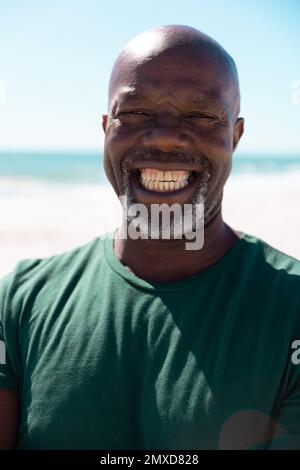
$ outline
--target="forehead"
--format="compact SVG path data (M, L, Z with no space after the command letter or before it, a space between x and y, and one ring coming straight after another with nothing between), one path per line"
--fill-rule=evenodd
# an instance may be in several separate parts
M141 60L133 60L125 61L111 80L110 93L110 99L124 100L133 101L139 99L159 99L164 96L175 97L178 99L187 99L194 102L205 99L210 101L229 105L232 92L233 82L232 76L228 67L223 61L218 60L211 54L197 54L186 51L176 51L170 54L163 54L156 57L152 57Z
M230 96L217 86L210 83L195 81L188 79L181 80L173 77L172 79L165 80L161 79L157 80L134 80L128 83L124 83L115 89L115 93L110 102L111 109L122 108L125 106L146 106L155 107L155 109L161 108L165 104L185 109L196 106L205 107L220 113L225 118L230 116L232 107L230 101Z
M199 84L186 84L182 82L169 83L167 84L161 82L143 81L145 82L121 86L117 90L113 101L117 101L121 103L132 104L144 101L156 101L160 102L163 100L173 99L176 101L182 101L194 104L205 102L218 105L222 105L227 108L226 100L218 88L213 88L208 85L199 86Z

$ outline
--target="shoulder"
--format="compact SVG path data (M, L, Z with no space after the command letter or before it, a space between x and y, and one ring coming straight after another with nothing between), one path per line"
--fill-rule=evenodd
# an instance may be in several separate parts
M10 273L0 280L0 286L7 286L11 282L17 283L26 281L28 280L33 281L35 277L55 271L60 271L72 267L73 264L88 259L91 255L97 249L99 245L101 246L100 238L96 238L86 244L58 254L43 258L28 259L24 259L18 262L14 270Z
M300 261L293 257L274 247L261 238L248 234L244 234L242 241L246 247L245 252L245 269L251 269L254 278L255 276L262 285L271 285L274 289L279 288L282 294L286 289L299 296L300 278Z
M274 269L282 269L293 274L300 276L300 261L294 257L274 247L264 240L256 236L246 233L245 233L243 237L244 242L248 245L248 249L253 252L257 258L260 261L274 267Z
M95 264L101 263L103 248L103 241L106 236L98 237L83 245L62 253L45 258L29 259L24 259L18 262L14 270L0 280L0 316L5 315L6 311L16 312L22 309L23 304L28 304L41 293L45 294L52 293L52 297L66 284L77 280L92 269Z

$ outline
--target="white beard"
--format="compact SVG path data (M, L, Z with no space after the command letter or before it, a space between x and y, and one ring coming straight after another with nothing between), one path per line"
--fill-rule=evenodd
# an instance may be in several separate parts
M201 225L204 225L204 217L208 215L216 204L214 204L207 209L205 205L208 188L208 182L211 176L211 169L207 165L202 172L202 177L197 191L191 203L191 209L189 213L189 220L184 220L185 216L183 208L181 208L181 215L171 217L168 226L160 221L161 219L152 220L151 214L151 210L147 211L141 211L138 217L138 225L140 238L149 239L180 239L185 237L190 239L193 233L197 231ZM129 225L137 218L135 211L131 211L130 208L138 204L134 199L130 183L130 168L125 158L122 165L123 187L123 192L122 196L126 196L126 209L121 197L120 199L125 215L123 223ZM146 156L148 152L139 152L139 155ZM201 160L195 157L194 161Z

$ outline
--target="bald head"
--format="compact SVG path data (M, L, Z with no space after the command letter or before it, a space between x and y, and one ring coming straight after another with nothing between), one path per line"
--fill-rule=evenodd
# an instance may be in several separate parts
M182 58L190 58L195 64L195 73L197 65L201 71L201 77L199 76L199 85L203 77L203 70L207 69L207 79L213 86L215 82L217 88L218 82L222 81L223 87L230 96L230 103L232 116L235 120L238 115L240 108L240 98L238 74L235 62L225 49L218 43L214 39L192 27L181 25L170 25L153 28L137 36L131 40L117 58L113 67L110 79L109 88L109 107L115 94L117 88L125 82L132 83L138 78L138 72L140 68L147 64L157 64L158 67L167 60L175 57L175 65L173 60L172 74L184 66Z

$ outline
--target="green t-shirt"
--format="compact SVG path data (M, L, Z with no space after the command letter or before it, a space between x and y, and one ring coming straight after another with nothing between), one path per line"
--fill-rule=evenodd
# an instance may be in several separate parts
M19 389L21 408L18 449L183 449L300 448L300 366L292 361L293 341L300 338L300 262L276 250L256 237L245 234L224 257L208 269L181 282L155 283L142 280L126 269L115 256L112 237L100 237L79 248L49 258L20 261L13 272L1 280L0 288L0 388ZM270 442L271 431L275 438Z

